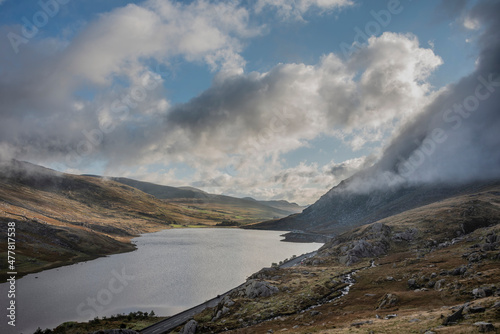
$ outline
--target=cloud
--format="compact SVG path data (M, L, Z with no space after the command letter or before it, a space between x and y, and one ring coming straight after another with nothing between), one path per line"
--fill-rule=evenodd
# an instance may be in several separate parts
M250 25L248 10L233 3L211 3L203 1L196 1L186 4L176 2L150 0L139 5L131 4L100 15L97 19L89 23L70 41L49 38L33 40L19 46L20 52L15 55L7 39L2 39L2 49L8 51L1 54L2 74L0 78L0 99L2 103L2 119L0 140L5 154L34 159L48 160L53 159L64 160L68 153L80 150L90 159L89 151L112 160L127 147L131 149L142 149L134 144L134 138L152 139L147 135L139 134L151 125L151 136L157 120L153 116L163 113L169 104L160 84L153 89L145 89L148 78L158 76L150 70L156 64L164 64L168 68L170 60L179 57L190 62L205 63L222 78L243 72L245 61L239 54L243 40L260 33L259 27ZM93 132L111 121L114 130L90 150L83 132ZM19 26L3 26L1 35L20 30ZM114 105L127 113L115 113L110 117ZM129 101L135 91L138 100Z
M166 117L166 129L170 153L180 153L191 152L206 164L212 160L219 161L225 154L238 154L247 156L249 161L290 151L303 146L310 140L322 133L339 136L347 141L353 137L351 144L358 148L369 142L374 133L388 130L417 111L429 98L431 87L426 81L430 73L443 61L429 49L421 49L415 36L390 33L385 33L378 38L372 37L367 46L346 62L333 54L325 55L317 65L293 64L281 64L265 73L252 73L232 77L219 81L200 95L187 103L173 107Z
M312 9L316 9L322 11L330 11L347 7L353 5L353 1L349 0L295 0L291 1L287 0L258 0L255 5L255 10L258 14L268 7L276 10L278 15L283 19L287 20L291 19L296 20L303 20L303 15Z
M195 170L195 175L184 180L198 186L229 193L239 188L258 198L285 198L293 200L298 196L310 201L340 180L373 163L372 158L331 163L326 166L303 163L293 167L284 167L283 154L305 146L322 134L340 138L353 149L359 149L370 143L383 141L396 126L413 118L433 100L435 92L426 80L443 61L433 51L420 46L417 38L410 34L385 33L371 39L347 61L334 54L324 55L314 66L298 63L278 64L266 72L245 73L241 51L246 40L261 33L261 27L253 25L248 10L231 2L194 1L187 4L169 1L150 0L139 5L131 4L100 15L71 40L49 38L29 41L18 55L1 53L0 98L2 102L0 132L0 157L14 157L47 164L58 162L82 172L94 164L104 165L108 175L132 176L129 171L141 165L182 163ZM167 100L161 77L151 64L167 65L179 57L186 61L207 64L216 74L211 87L185 104L173 105ZM350 5L350 1L295 1L290 7L301 16L312 9L331 10ZM135 175L153 180L162 180L161 172L138 168ZM261 8L273 6L280 12L286 2L264 1ZM168 169L163 179L172 183L176 172ZM3 27L2 35L14 27ZM304 183L303 192L297 183Z
M497 133L500 126L500 115L497 110L500 103L500 66L498 60L500 56L500 23L497 19L500 14L500 3L496 1L481 1L466 14L472 20L481 24L482 32L478 42L481 48L474 72L444 90L419 114L396 133L377 164L372 168L357 176L353 188L363 183L363 190L367 191L375 187L384 187L388 185L430 183L442 182L457 183L500 178L500 138Z

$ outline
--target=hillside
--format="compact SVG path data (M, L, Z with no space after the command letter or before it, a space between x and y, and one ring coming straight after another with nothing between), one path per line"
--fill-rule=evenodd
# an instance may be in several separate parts
M460 333L497 332L500 327L500 289L498 285L500 274L500 186L495 186L486 190L458 196L397 214L374 223L348 230L324 245L317 254L290 268L265 268L251 276L243 287L230 292L214 307L208 308L197 315L186 326L196 327L196 333L325 333ZM117 327L116 321L102 319L94 324L65 324L55 329L53 333L71 333ZM125 321L123 326L136 330L146 326L134 320ZM182 326L171 332L177 334Z
M407 211L343 233L322 247L317 255L304 261L302 265L290 268L265 269L250 277L249 285L267 286L270 292L259 296L246 295L244 291L232 293L216 307L208 309L193 318L197 323L197 333L223 332L230 333L275 333L283 331L289 333L456 333L497 332L500 325L500 289L497 284L500 273L500 186L487 190L459 196Z
M187 212L195 210L219 214L219 220L234 220L244 224L257 222L279 217L284 217L294 213L301 212L303 208L294 203L290 203L286 201L258 201L252 198L238 198L222 195L210 194L198 189L190 187L173 187L160 185L124 178L112 178L114 181L131 186L165 201L181 207Z
M279 216L286 216L287 212L251 202L228 198L218 206L209 201L185 199L178 202L159 199L136 188L105 178L65 174L28 163L14 160L0 163L0 231L7 233L7 222L16 222L17 245L16 250L16 266L20 275L75 262L92 259L99 256L133 250L134 246L130 244L130 239L140 234L173 227L192 226L212 226L225 220L236 221L243 223L254 222ZM6 238L0 241L2 258L6 256ZM173 188L178 193L186 190ZM165 189L172 188L160 186Z
M365 193L353 191L348 187L351 183L357 181L358 174L348 179L343 181L320 198L317 202L305 209L302 213L293 215L283 218L250 225L245 228L282 230L286 231L297 230L315 233L334 235L358 226L371 223L390 216L452 197L476 192L500 185L500 181L486 181L465 183L452 185L448 184L425 184L409 186L391 187L385 187L377 188Z

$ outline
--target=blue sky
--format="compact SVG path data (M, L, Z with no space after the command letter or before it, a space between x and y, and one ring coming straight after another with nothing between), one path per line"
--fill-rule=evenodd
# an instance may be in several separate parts
M447 86L473 71L478 53L476 40L481 28L466 15L476 1L342 0L175 1L171 0L127 1L68 0L28 1L5 0L0 2L0 99L3 122L0 140L0 156L22 159L67 172L129 177L173 186L192 185L211 192L262 199L285 199L303 204L312 203L327 190L355 172L374 163L401 126L415 117ZM25 23L40 25L35 36L25 35L34 28ZM357 52L346 56L346 44ZM352 46L356 38L362 45Z

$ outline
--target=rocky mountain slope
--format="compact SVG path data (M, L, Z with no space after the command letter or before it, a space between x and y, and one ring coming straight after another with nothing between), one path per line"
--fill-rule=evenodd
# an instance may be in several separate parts
M486 190L459 196L407 211L343 233L324 245L315 256L307 260L300 266L284 269L266 269L249 278L269 287L274 293L256 297L236 294L213 309L209 309L193 319L197 322L197 333L221 332L240 333L288 332L293 333L395 333L472 333L498 330L500 326L500 288L498 280L500 276L500 187L496 186Z
M324 234L337 234L357 226L368 224L393 215L459 195L468 194L500 185L500 181L488 181L454 184L425 184L409 186L383 187L373 189L368 192L354 191L350 188L350 184L356 182L357 174L333 188L312 205L305 209L302 213L275 220L254 224L246 228L285 230L296 230Z

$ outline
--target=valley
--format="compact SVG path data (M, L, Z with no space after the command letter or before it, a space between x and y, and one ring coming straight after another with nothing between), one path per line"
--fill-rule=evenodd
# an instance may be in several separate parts
M277 333L368 333L471 333L497 331L500 326L500 291L498 279L500 275L500 187L492 186L478 192L453 197L382 219L374 223L351 229L335 237L320 248L317 255L289 268L266 268L249 277L245 286L230 293L214 307L208 308L192 318L188 323L170 332L177 333L184 327L196 328L196 333ZM79 329L98 329L94 325L73 323L59 326L53 333L77 333ZM114 322L101 321L99 329L113 328ZM125 328L142 329L133 322L125 322ZM348 273L354 281L345 281ZM346 286L350 286L346 295Z
M176 188L155 185L156 189L174 194L170 196L161 196L156 193L160 198L123 183L100 177L65 174L27 163L14 160L0 164L0 231L6 235L8 222L15 222L17 229L17 267L19 276L77 262L89 260L101 256L131 251L136 248L129 241L138 235L170 228L197 227L212 227L225 221L233 221L240 225L287 215L301 208L286 201L280 209L251 199L241 199L204 193L198 190L188 190L180 191ZM1 255L6 257L6 239L0 239ZM133 184L137 186L147 184L137 181ZM192 194L203 194L203 197L193 197ZM7 277L5 273L0 273L2 280ZM192 196L187 198L177 196ZM145 191L152 191L146 187Z

